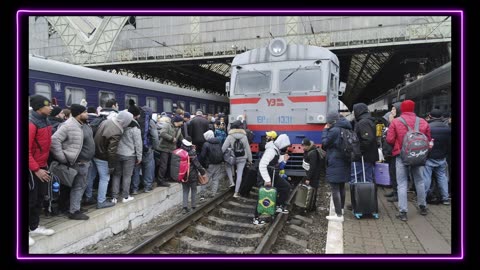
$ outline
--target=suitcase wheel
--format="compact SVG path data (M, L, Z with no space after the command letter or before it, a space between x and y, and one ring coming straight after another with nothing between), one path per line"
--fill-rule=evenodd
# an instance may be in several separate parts
M379 217L378 213L373 213L375 214L372 214L375 219L379 219Z
M361 218L363 214L359 213L355 213L357 214L354 214L357 219L360 219Z

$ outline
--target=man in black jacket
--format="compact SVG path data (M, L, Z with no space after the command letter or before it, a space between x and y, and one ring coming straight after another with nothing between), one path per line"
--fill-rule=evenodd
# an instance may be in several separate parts
M448 205L450 204L448 197L448 180L446 172L447 168L447 163L446 159L451 147L451 130L449 126L445 124L442 118L442 113L439 109L435 109L430 112L430 119L429 124L433 143L433 147L430 152L426 162L424 171L425 189L427 195L431 185L432 173L435 173L443 204Z
M375 162L379 160L378 149L376 139L375 119L371 115L366 104L362 103L353 104L353 108L356 124L355 122L354 130L360 141L360 150L364 159L365 173L366 182L373 182L374 178L374 170ZM357 174L357 181L363 181L363 172L361 158L352 164L351 173L351 182L355 182L355 169Z
M325 151L317 147L313 142L307 138L303 139L302 144L304 151L304 157L302 167L306 170L305 185L311 185L314 191L313 199L309 209L306 210L312 211L316 209L316 196L320 181L320 179L325 179L326 169L325 157L326 155Z

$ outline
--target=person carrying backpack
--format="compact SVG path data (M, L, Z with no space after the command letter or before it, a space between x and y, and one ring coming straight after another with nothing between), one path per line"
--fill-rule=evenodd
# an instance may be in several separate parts
M353 105L353 110L356 122L354 130L359 140L360 152L364 159L365 175L365 181L373 183L374 181L374 174L375 162L379 160L379 157L376 139L376 129L374 119L368 110L368 106L364 103L358 103ZM356 167L357 179L362 179L363 175L361 157L358 159L353 161ZM350 183L355 182L355 172L352 164L352 167Z
M210 191L209 197L213 197L217 193L219 182L225 171L225 168L223 164L223 156L222 147L218 138L214 137L214 132L210 130L204 133L204 137L206 141L203 146L199 159L201 163L207 170L209 176L209 180L208 184L202 187L202 192L206 189L206 193ZM201 197L207 196L205 194Z
M325 179L326 167L325 160L326 156L326 152L320 148L316 146L314 142L307 138L302 139L302 145L304 152L303 164L302 166L306 172L306 176L304 181L306 185L311 185L312 188L314 188L314 193L312 202L310 206L307 210L310 211L314 211L316 208L316 200L319 184L321 179L323 180Z
M322 137L322 147L326 152L326 181L330 184L332 193L336 216L327 216L328 220L343 222L343 211L345 204L345 183L350 181L351 160L345 159L345 155L343 151L341 133L343 129L350 130L353 130L349 121L337 112L329 112L326 117L327 124L325 126Z
M182 143L180 148L188 152L190 166L189 171L185 176L188 180L186 182L182 182L183 198L183 205L182 214L185 214L189 212L188 205L188 196L191 191L191 206L192 210L196 210L196 198L198 178L198 174L205 175L206 171L200 163L197 157L197 154L195 148L192 143L192 139L189 135L184 139L182 139Z
M236 198L240 197L239 191L242 179L243 171L247 161L252 164L252 155L251 151L246 134L245 130L241 128L242 124L241 121L238 120L231 123L231 128L227 137L222 147L222 153L224 153L228 148L232 149L236 157L236 173L237 177L236 182L234 197ZM226 165L227 174L231 184L231 186L234 185L233 178L233 174L234 166L227 164Z
M420 210L420 214L427 215L424 173L424 165L420 165L410 166L406 165L400 154L404 143L404 138L409 130L409 128L413 130L418 122L419 126L418 131L426 136L427 140L431 141L431 133L429 125L424 119L418 118L414 112L415 104L412 100L406 100L401 103L401 116L394 119L390 124L386 139L389 144L393 146L392 156L396 158L396 172L398 188L399 213L396 217L403 221L407 221L408 204L407 197L408 174L409 170L412 173L417 193L417 200ZM400 120L402 119L405 121L406 125Z

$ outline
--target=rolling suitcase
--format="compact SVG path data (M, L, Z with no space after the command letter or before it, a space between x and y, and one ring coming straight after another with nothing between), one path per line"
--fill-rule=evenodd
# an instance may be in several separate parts
M259 195L257 207L257 211L259 215L266 215L273 216L276 210L276 202L277 192L275 187L273 187L275 174L275 169L273 170L272 181L272 185L271 187L267 187L263 186L260 188L258 193Z
M352 184L350 184L350 190L352 207L352 211L354 215L357 219L361 218L363 215L367 215L371 214L374 218L378 219L378 205L376 187L374 183L370 183L365 181L365 171L363 157L362 155L362 160L363 174L364 182L357 182L357 176L355 163L353 163L355 176L355 182Z
M313 200L314 190L310 185L301 184L298 188L296 193L295 198L293 203L297 206L301 208L309 209L311 206Z
M375 181L377 185L389 186L391 185L390 180L389 167L388 163L383 163L377 162L375 165Z

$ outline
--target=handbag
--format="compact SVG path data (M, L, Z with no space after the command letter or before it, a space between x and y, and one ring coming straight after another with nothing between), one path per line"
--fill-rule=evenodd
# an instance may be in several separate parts
M50 165L50 172L54 175L56 175L59 179L61 184L66 185L64 186L72 187L73 182L78 172L74 169L64 164L60 164L58 161L54 160Z
M236 162L236 158L234 153L232 149L231 148L227 148L227 149L224 153L223 157L224 161L230 165L234 166Z
M199 172L198 174L198 181L200 185L204 185L208 183L209 179L208 178L208 174L206 173L203 175L202 176Z

